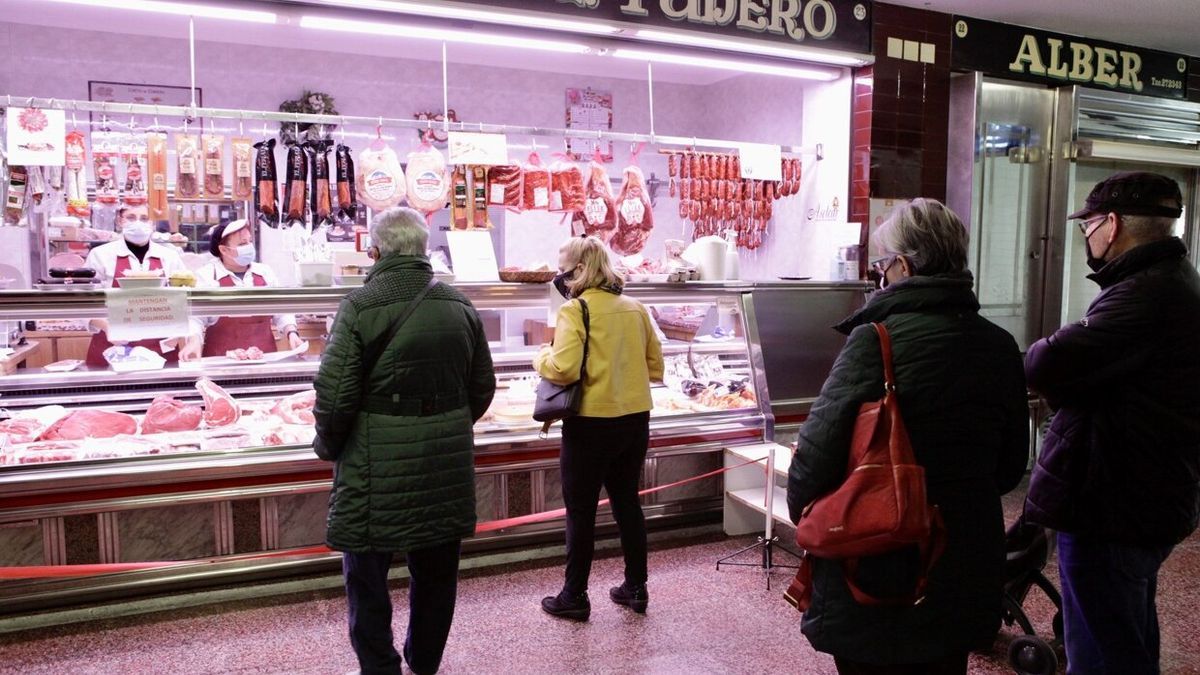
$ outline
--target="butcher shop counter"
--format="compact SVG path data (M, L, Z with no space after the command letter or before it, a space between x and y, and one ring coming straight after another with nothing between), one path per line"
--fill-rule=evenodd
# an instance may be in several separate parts
M0 378L0 566L32 566L52 574L72 571L71 565L99 565L103 575L0 580L0 613L99 600L115 596L333 569L337 558L320 549L332 467L311 453L311 384L320 356L304 354L273 363L207 359L202 364L117 374L100 368L57 373L31 367ZM721 468L723 448L764 442L795 425L817 392L842 342L829 327L862 303L866 284L734 283L631 284L626 291L646 304L673 338L664 343L668 385L655 387L644 488L667 485ZM488 529L466 544L467 552L528 547L561 539L561 518L500 522L562 507L557 461L559 442L557 427L544 437L531 419L534 345L519 344L521 325L532 317L548 322L560 302L549 285L459 284L481 312L500 314L502 335L491 336L499 389L494 405L476 427L478 518ZM299 314L332 317L347 288L252 289L185 289L192 317ZM723 491L719 475L645 495L648 527L669 528L719 520ZM2 291L0 316L24 322L105 318L105 292ZM227 397L241 414L236 421L205 419ZM128 563L180 563L132 570Z

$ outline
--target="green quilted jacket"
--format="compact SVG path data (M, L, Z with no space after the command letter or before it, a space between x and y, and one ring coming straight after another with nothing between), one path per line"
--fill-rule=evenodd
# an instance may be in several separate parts
M376 263L363 288L350 292L340 306L315 382L317 398L314 410L318 441L337 454L327 524L327 545L336 550L352 552L400 552L417 550L472 536L476 522L473 424L489 407L495 388L492 360L480 317L468 299L444 283L433 287L364 377L364 349L380 340L433 275L427 257L392 255Z
M1002 580L1005 555L1001 495L1013 489L1024 474L1029 452L1027 399L1021 355L1011 335L979 315L970 275L913 277L874 295L866 306L837 328L849 336L802 429L789 474L788 505L794 523L807 503L839 486L846 474L850 441L859 406L883 396L883 367L879 342L870 322L883 322L892 337L898 403L918 461L925 469L928 499L939 506L947 529L947 548L931 573L925 601L916 606L865 606L854 602L837 561L815 560L812 605L803 618L802 630L816 650L872 664L910 664L930 662L991 644L1000 625ZM856 576L861 588L882 597L902 595L913 588L918 561L911 550L862 559Z

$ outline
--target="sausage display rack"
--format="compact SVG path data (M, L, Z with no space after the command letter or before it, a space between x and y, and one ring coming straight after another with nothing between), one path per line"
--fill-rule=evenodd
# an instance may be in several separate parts
M175 566L74 577L0 580L0 615L245 580L334 571L338 554L311 550L322 542L332 468L304 445L275 446L57 463L0 465L0 567L90 564L103 566L146 561L183 561ZM723 341L667 342L666 355L716 354L727 371L749 379L758 400L755 408L651 415L651 443L643 478L644 488L671 483L721 468L725 449L786 438L803 419L844 340L829 327L861 305L869 285L859 282L693 282L629 285L626 292L651 307L708 306L731 322L734 336ZM49 405L140 412L159 394L196 401L195 380L204 374L242 402L275 400L310 387L319 361L305 361L118 373L109 370L57 373L28 368L0 378L0 407L15 411ZM540 437L535 427L476 429L476 475L480 522L546 512L562 505L558 479L558 434ZM240 316L283 313L333 315L347 288L255 288L251 289L187 289L192 315ZM719 476L645 496L648 528L662 529L720 522L725 497ZM104 291L0 291L0 315L13 321L82 320L105 316ZM549 311L553 305L550 284L457 284L481 311ZM561 517L484 533L464 543L468 555L503 549L519 549L561 542ZM493 350L499 384L531 375L532 346L510 351ZM601 509L601 532L613 530L607 509Z

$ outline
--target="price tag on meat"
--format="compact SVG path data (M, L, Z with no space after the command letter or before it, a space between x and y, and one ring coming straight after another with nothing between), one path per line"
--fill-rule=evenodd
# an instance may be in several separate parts
M777 145L743 143L738 146L739 161L741 169L741 178L766 181L782 181L782 164L781 147Z
M122 290L114 289L106 292L106 306L109 325L107 333L110 340L125 342L153 338L169 338L187 335L190 330L187 293L180 289L148 289Z
M508 163L507 150L507 140L504 134L473 133L467 132L449 132L448 146L449 152L449 163L457 165L474 165L493 166L504 165Z

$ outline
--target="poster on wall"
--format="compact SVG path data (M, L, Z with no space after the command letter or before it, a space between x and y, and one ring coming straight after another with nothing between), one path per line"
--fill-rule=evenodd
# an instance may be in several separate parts
M63 166L65 162L65 111L48 109L9 107L6 112L7 126L6 135L7 161L13 166Z
M143 105L185 107L191 105L191 88L184 86L124 83L101 81L88 81L89 101L115 103L129 103ZM133 116L133 124L139 128L148 128L155 122L152 116ZM196 106L203 106L202 88L196 87ZM119 121L123 124L127 121L123 119ZM96 115L92 117L95 122Z
M571 130L592 131L611 131L613 127L613 97L611 92L587 89L568 88L566 92L566 128ZM598 154L601 162L613 162L613 141L578 139L567 138L567 153L572 160L588 159Z

